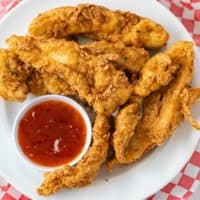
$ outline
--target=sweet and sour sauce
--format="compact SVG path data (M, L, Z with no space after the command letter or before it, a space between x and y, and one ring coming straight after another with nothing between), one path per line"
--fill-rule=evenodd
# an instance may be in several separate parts
M24 154L33 162L46 167L52 167L57 166L68 163L78 156L84 146L86 139L86 125L84 120L78 110L66 103L61 101L53 100L49 100L40 103L32 107L26 112L22 118L19 123L18 132L18 140Z

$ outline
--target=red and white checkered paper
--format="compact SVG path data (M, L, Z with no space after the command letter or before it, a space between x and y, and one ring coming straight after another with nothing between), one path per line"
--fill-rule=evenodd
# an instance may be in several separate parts
M200 184L200 140L193 154L188 162L177 176L167 185L158 192L151 197L148 198L148 200L188 200L198 187ZM176 16L177 16L191 34L193 38L196 43L196 45L200 47L200 0L157 0L162 4L170 10ZM19 192L1 177L0 178L0 200L28 200L30 199ZM0 0L0 18L5 14L21 0Z

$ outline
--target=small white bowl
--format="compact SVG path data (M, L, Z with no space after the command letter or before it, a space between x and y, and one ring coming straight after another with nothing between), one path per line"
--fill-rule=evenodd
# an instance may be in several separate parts
M63 166L63 165L55 167L48 167L42 166L32 161L25 155L20 146L18 140L18 133L19 123L23 117L26 112L34 106L42 102L48 101L51 100L55 100L64 102L70 105L79 111L85 122L86 126L86 140L84 146L79 154L75 159L68 163L66 163L70 166L71 166L75 165L84 155L87 151L90 145L92 136L92 131L91 122L87 113L83 107L71 98L59 95L45 95L31 101L31 102L22 107L15 119L12 132L13 132L13 137L15 146L19 156L28 164L37 169L43 171L50 171L56 168Z

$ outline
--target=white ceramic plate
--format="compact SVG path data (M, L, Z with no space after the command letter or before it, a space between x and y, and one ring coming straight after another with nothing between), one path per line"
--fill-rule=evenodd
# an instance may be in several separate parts
M101 172L100 176L95 180L93 184L84 188L71 190L63 190L47 198L50 200L64 200L68 199L79 200L86 200L90 199L101 200L136 200L143 199L157 191L171 180L179 171L188 160L192 153L198 141L200 134L192 128L189 123L185 122L176 132L171 139L162 146L158 148L137 163L128 167L124 167L117 169L109 175L105 170ZM79 3L87 2L101 4L113 9L128 10L153 19L160 23L169 31L170 35L169 45L178 40L192 40L187 32L175 17L167 10L154 0L139 0L92 0L41 0L25 0L19 5L0 22L0 47L6 46L4 41L10 34L23 34L27 33L27 29L30 22L33 18L41 12L56 7L66 5L75 5ZM31 168L25 165L15 152L13 142L11 139L11 130L14 117L22 104L10 103L0 100L0 174L4 176L7 180L23 193L35 200L44 199L36 194L35 190L42 180L42 173ZM200 69L196 67L200 65L200 58L195 48L196 57L195 64L196 65L193 85L200 86L200 78L199 80ZM34 97L29 96L25 103ZM104 180L108 176L108 183ZM198 118L200 119L200 114Z

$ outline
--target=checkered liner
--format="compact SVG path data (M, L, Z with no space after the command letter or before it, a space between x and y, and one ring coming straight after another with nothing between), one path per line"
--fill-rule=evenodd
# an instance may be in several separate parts
M161 3L166 7L179 18L179 19L191 34L197 45L200 46L200 0L159 0L160 4Z
M200 140L199 143L196 148L192 156L188 162L177 176L167 185L154 195L151 197L147 199L150 200L187 200L198 187L200 184Z
M19 3L20 0L0 0L0 17L1 17L6 14L9 10Z
M167 185L158 192L152 196L147 199L150 200L187 200L197 188L200 184L200 140L192 156L188 162L177 176ZM193 38L196 43L196 45L200 47L200 0L157 0L166 7L173 13L177 16L191 34ZM0 176L0 200L28 200L30 199L19 192L2 178ZM0 0L0 17L6 13L21 0Z

